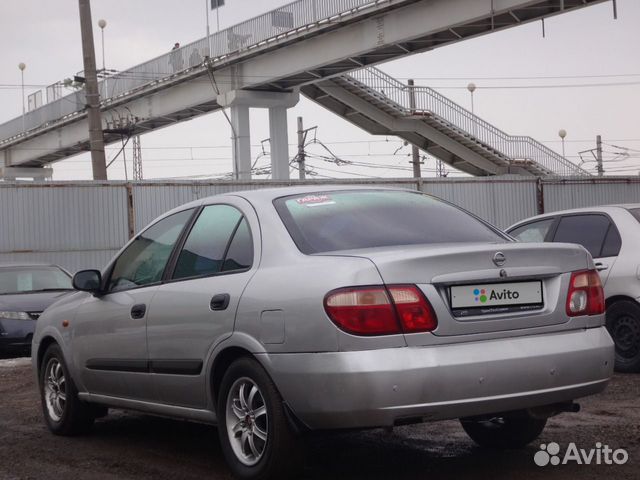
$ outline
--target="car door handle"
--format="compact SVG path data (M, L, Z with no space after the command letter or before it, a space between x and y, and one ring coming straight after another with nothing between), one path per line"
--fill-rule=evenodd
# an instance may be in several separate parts
M213 296L211 300L210 305L211 310L216 311L220 311L225 310L229 306L230 300L230 294L219 294L214 296Z
M143 319L146 313L146 305L142 304L137 304L139 305L134 305L131 309L131 318L134 319Z
M604 271L608 270L609 266L600 262L594 264L597 271Z

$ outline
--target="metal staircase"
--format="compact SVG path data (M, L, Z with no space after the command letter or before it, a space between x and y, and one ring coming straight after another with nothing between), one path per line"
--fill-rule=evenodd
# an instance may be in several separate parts
M372 134L393 135L400 137L417 146L429 154L457 169L475 176L482 176L512 173L539 176L557 175L568 176L585 176L590 174L562 156L528 136L510 136L429 87L409 87L375 68L365 68L360 70L301 88L302 93L306 96Z

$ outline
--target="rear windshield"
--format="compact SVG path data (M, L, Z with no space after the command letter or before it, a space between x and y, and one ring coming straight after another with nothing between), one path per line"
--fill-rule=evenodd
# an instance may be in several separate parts
M276 209L299 249L306 254L376 247L403 245L473 242L506 242L506 238L478 219L453 206L429 196L418 193L395 191L341 191L285 197L275 200Z
M629 209L629 211L640 223L640 208L635 208L633 209Z

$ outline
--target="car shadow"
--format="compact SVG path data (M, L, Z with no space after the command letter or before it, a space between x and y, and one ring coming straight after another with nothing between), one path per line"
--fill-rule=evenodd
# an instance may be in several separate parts
M534 444L522 450L496 451L480 449L467 438L456 421L395 428L392 432L380 429L359 432L310 434L304 438L307 452L303 479L433 479L486 478L497 479L512 479L516 473L520 478L570 478L572 467L558 467L555 471L543 471L532 462L539 445ZM142 462L146 473L156 478L198 478L202 475L212 478L232 478L224 460L215 427L177 420L127 413L115 413L97 422L94 434L85 439L96 447L118 454L119 461L132 463L125 471L140 469L134 464ZM575 475L585 472L576 470Z

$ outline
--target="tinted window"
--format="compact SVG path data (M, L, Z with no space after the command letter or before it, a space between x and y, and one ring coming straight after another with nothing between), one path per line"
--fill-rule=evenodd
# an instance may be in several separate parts
M387 246L459 242L506 242L504 238L487 225L457 208L429 196L417 193L390 191L340 191L282 198L274 201L276 208L298 247L303 252L309 254L332 251Z
M509 232L511 236L522 242L531 243L540 242L544 242L546 236L555 220L554 218L548 219L528 224L514 229Z
M640 208L636 208L634 209L629 209L629 211L640 223Z
M250 268L253 262L253 243L247 220L243 219L236 232L228 251L222 270L226 272L227 271L242 270Z
M588 250L594 258L600 257L600 253L611 222L608 218L602 215L575 215L561 218L558 228L555 235L554 242L576 243L581 245Z
M188 210L173 215L162 220L149 228L136 238L117 260L112 271L108 287L111 292L153 284L161 281L163 273L174 246L180 235L185 225L193 214L193 210Z
M205 208L200 215L188 237L178 259L173 277L174 279L187 278L214 274L222 271L226 251L232 236L242 219L242 214L235 208L225 205L213 205Z
M617 229L612 223L607 234L605 240L600 256L601 257L611 257L618 256L621 248L621 238Z
M69 275L59 268L55 267L37 267L10 267L0 268L0 295L7 294L36 292L46 290L69 290L73 289Z

